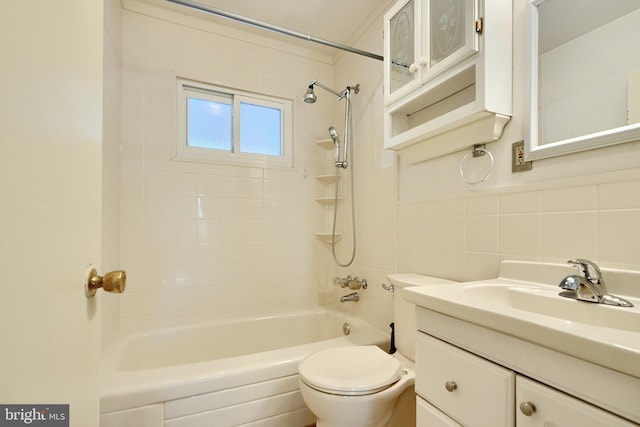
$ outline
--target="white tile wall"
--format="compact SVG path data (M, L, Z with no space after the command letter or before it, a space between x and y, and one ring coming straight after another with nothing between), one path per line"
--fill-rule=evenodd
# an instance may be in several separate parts
M495 194L482 197L463 195L446 201L401 201L398 205L398 246L401 254L409 259L398 263L399 269L461 280L478 280L498 276L498 261L506 259L545 261L562 263L571 258L580 257L594 260L605 266L640 270L640 202L637 196L640 192L640 180L624 178L623 181L598 184L528 190L526 185L514 192L513 188L500 190ZM429 215L433 211L446 213L447 218ZM432 242L422 244L421 238ZM419 231L414 237L411 230ZM434 228L438 237L434 239ZM419 230L431 230L424 233Z
M331 84L332 67L328 56L298 49L283 50L281 43L260 47L251 36L200 20L130 2L123 14L122 147L120 154L121 223L120 248L121 266L128 271L128 291L120 297L119 312L123 330L240 313L317 304L319 296L317 282L330 276L317 270L315 262L327 256L326 249L315 250L318 244L313 237L313 180L302 177L305 167L313 177L312 138L325 132L331 105L323 101L311 107L300 101L310 80L317 79ZM250 167L172 161L171 157L174 134L174 103L177 76L202 80L216 84L267 93L294 99L295 168L274 170Z

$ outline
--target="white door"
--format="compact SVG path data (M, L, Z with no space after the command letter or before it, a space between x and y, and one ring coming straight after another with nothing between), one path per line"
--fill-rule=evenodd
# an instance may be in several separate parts
M0 20L0 404L70 404L70 426L97 427L99 414L98 381L100 325L98 299L88 300L83 293L82 280L88 263L93 263L100 271L101 241L101 181L103 0L8 0L2 2Z

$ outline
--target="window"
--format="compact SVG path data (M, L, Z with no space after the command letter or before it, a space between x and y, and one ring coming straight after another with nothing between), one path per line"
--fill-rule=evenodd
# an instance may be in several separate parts
M292 166L292 101L284 99L255 94L182 79L178 79L178 135L175 154L177 159L206 161L271 166Z

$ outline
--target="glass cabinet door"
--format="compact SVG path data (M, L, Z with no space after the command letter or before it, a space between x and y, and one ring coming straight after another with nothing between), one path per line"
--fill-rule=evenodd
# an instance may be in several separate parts
M409 0L389 20L389 55L390 57L388 65L389 69L389 93L392 94L412 81L416 78L416 74L410 69L415 60L415 9L414 0Z
M475 0L428 0L422 11L422 43L423 55L428 58L428 64L429 70L422 78L431 76L467 57L477 51L476 30L475 24L476 20Z

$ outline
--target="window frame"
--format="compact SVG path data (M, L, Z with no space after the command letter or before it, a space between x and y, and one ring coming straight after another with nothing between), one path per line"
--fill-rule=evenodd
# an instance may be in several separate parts
M175 140L174 160L179 160L212 163L234 164L251 166L274 167L286 167L293 168L293 127L292 100L225 87L183 78L177 78L177 104L176 108L177 120L177 134ZM188 97L193 94L199 94L204 99L231 98L232 113L232 120L231 151L211 148L188 146ZM259 154L240 151L240 103L242 103L280 110L281 148L281 155L275 155Z

